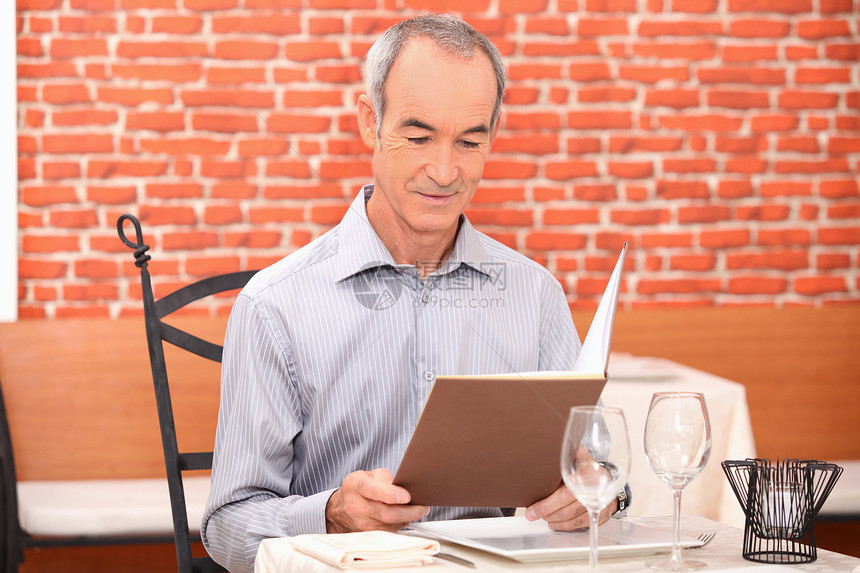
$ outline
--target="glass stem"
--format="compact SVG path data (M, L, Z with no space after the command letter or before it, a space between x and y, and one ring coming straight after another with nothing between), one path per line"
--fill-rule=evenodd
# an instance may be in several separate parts
M589 525L589 541L590 545L589 558L589 565L591 573L597 573L598 532L599 510L588 509Z
M681 501L682 489L678 488L673 488L673 548L671 557L671 561L676 565L681 563L682 557L680 542Z

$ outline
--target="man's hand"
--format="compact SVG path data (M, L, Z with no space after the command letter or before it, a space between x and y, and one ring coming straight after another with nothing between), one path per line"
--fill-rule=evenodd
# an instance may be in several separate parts
M525 516L530 522L542 518L546 521L551 529L559 531L568 531L588 527L588 515L584 506L577 500L563 483L556 491L546 498L533 504L526 509ZM605 523L617 509L617 500L614 500L600 512L599 523Z
M393 476L387 469L381 468L369 472L359 471L348 474L345 478L342 487L335 491L329 499L326 508L326 525L328 533L340 533L373 530L397 531L406 525L423 517L429 513L430 507L407 505L411 498L409 492L403 488L393 485Z

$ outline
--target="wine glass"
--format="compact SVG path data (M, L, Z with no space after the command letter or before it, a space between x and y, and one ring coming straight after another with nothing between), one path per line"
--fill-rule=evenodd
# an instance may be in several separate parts
M684 558L680 546L680 502L683 488L700 473L709 458L711 447L711 437L709 419L704 397L701 393L683 392L660 392L653 395L645 426L644 443L646 456L654 472L673 489L673 549L670 557L647 563L651 568L675 571L690 571L706 567L705 563Z
M576 498L587 510L589 518L589 563L592 573L597 570L597 554L598 522L600 511L616 498L626 484L630 469L631 458L627 427L623 413L620 409L595 406L580 406L571 408L567 423L561 455L561 469L564 482Z

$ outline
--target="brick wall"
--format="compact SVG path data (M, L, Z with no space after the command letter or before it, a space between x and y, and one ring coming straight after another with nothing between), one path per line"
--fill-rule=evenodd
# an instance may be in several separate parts
M477 227L547 265L565 286L574 307L593 307L623 239L632 241L623 305L814 305L860 301L860 78L857 0L18 0L20 317L137 313L139 293L131 254L116 238L115 221L124 211L138 214L147 230L159 292L211 273L264 266L318 236L337 222L359 187L370 179L369 154L357 137L353 103L361 90L359 62L376 35L390 23L423 10L455 10L496 42L509 62L510 82L501 130L469 214Z

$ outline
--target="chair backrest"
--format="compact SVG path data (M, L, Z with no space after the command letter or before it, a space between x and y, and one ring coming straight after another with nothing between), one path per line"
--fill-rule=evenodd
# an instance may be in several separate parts
M246 271L224 274L204 279L182 287L156 301L154 297L147 263L151 258L148 245L144 244L140 222L133 216L125 213L117 220L117 230L120 238L125 245L134 250L135 264L140 270L145 326L171 504L179 573L225 571L208 557L193 557L192 553L182 475L184 471L211 470L213 456L212 452L179 452L163 342L168 342L191 353L221 363L223 345L208 341L166 323L163 319L188 304L215 294L243 287L256 271ZM133 242L126 237L123 226L126 221L132 222L137 240Z

